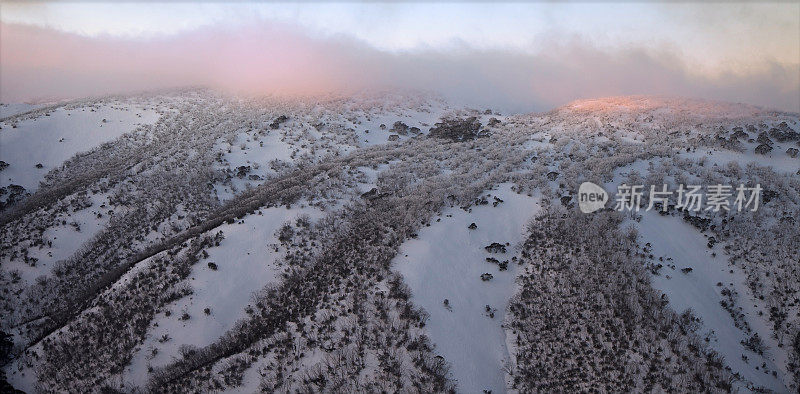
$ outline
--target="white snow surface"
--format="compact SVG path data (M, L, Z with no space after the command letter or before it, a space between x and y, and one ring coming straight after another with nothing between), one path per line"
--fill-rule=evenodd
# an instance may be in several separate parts
M179 357L179 348L184 345L202 347L212 343L233 327L236 321L246 317L245 307L251 302L251 295L265 286L279 280L282 269L276 262L282 253L276 252L273 245L278 243L276 233L282 225L305 214L314 220L322 216L320 211L310 207L289 209L279 207L261 209L262 215L252 214L235 223L222 225L212 232L223 231L225 238L219 246L207 249L209 256L196 263L185 283L192 287L193 293L164 308L170 311L170 317L163 312L157 314L150 326L146 339L135 355L125 377L126 382L136 385L146 384L148 378L147 365L155 367L162 366ZM209 261L218 265L217 271L208 266ZM162 343L159 339L168 334L170 339ZM185 311L190 317L186 320L180 320ZM205 307L211 309L208 316L204 311ZM158 349L154 357L152 353L154 348Z
M255 187L262 183L264 179L275 174L274 170L270 168L270 161L275 160L291 162L291 146L282 140L279 132L272 132L265 136L259 136L258 140L246 133L240 133L237 137L235 143L220 142L216 147L220 152L224 152L222 157L228 162L225 166L229 167L235 171L239 166L252 167L247 177L241 178L235 177L231 179L231 185L215 185L215 191L220 201L229 200L248 187ZM259 175L260 180L249 180L249 175ZM236 189L231 190L231 186Z
M501 325L509 299L515 291L516 263L510 261L518 250L518 245L523 239L528 222L540 208L536 199L513 192L509 184L502 184L498 189L488 193L503 200L496 208L491 205L473 206L470 213L458 208L447 209L440 217L442 222L434 222L420 231L418 239L409 240L402 245L394 264L412 290L412 301L431 314L425 329L436 346L436 353L443 356L452 366L452 374L459 392L472 393L485 391L506 392L504 365L510 358L506 347L504 330ZM510 243L506 254L489 254L484 248L493 242ZM497 265L484 261L488 257L494 257L501 261L509 260L508 271L500 271ZM480 275L487 272L495 276L489 281L482 281ZM494 318L488 317L485 308L486 304L495 310ZM443 305L444 298L449 300L452 311ZM473 222L479 227L474 230L466 228Z
M448 109L447 106L439 105L434 105L424 110L411 111L403 113L388 112L369 116L363 116L359 117L354 128L358 137L359 143L363 146L382 144L389 142L389 136L396 133L391 130L395 122L399 121L404 123L409 127L419 127L421 134L427 134L429 128L434 125ZM400 140L413 137L411 133L405 136L397 135ZM381 124L385 125L385 130L380 128Z
M0 103L0 119L23 113L37 109L42 107L46 104L13 103Z
M667 295L671 307L679 313L691 308L696 316L702 319L703 330L715 332L709 345L724 357L725 363L749 381L777 392L788 392L782 381L786 356L784 351L776 346L766 320L766 315L758 317L758 311L764 309L753 305L761 304L752 297L745 283L745 275L736 267L730 265L719 244L710 250L706 245L708 241L699 231L678 217L662 216L653 211L642 212L642 220L637 226L642 244L650 242L655 259L671 257L676 270L667 267L666 260L660 274L652 276L652 286ZM763 357L745 348L741 343L748 336L736 327L732 317L721 305L723 286L717 286L718 282L735 290L740 294L736 304L742 307L745 317L754 333L758 333L769 349ZM777 379L759 367L765 362L770 371L778 370ZM680 270L687 267L693 268L691 272L684 274ZM741 355L746 355L750 361L745 362ZM716 257L711 256L716 251Z
M67 225L58 225L48 228L44 234L45 239L52 241L52 247L29 247L30 256L38 259L35 266L31 266L20 260L0 260L4 268L10 271L17 270L21 278L32 285L38 276L49 276L56 262L67 259L73 255L81 246L105 228L111 218L106 209L100 208L103 203L107 202L107 197L103 195L90 195L93 202L92 206L70 214L65 218ZM73 221L79 226L79 230L72 226ZM98 218L97 213L102 213L102 217Z
M687 158L698 159L705 158L710 165L715 165L724 166L731 162L738 163L742 168L750 163L762 166L770 167L777 172L780 172L793 174L800 170L800 156L793 158L786 154L786 150L791 147L800 148L794 144L775 144L773 151L766 155L755 154L753 150L757 144L746 144L746 151L742 153L719 149L707 149L690 152L683 152L678 155Z
M57 108L47 116L43 115L38 117L19 121L14 129L9 122L0 122L0 159L10 165L0 173L0 187L16 184L24 187L29 192L35 191L46 173L56 167L77 153L89 150L133 130L140 124L153 124L160 118L156 111L130 107L125 110L107 105L103 105L98 108L87 107L74 109ZM44 168L36 168L36 164L42 164Z

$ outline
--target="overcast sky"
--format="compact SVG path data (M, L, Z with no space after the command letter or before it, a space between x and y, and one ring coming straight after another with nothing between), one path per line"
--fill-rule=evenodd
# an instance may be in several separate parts
M244 93L313 93L321 91L400 87L431 89L468 104L491 106L517 111L542 111L578 98L632 94L678 95L749 103L800 112L800 2L707 4L654 2L608 3L430 3L233 3L146 3L4 2L0 4L0 101L20 101L48 97L72 97L192 84L209 85Z

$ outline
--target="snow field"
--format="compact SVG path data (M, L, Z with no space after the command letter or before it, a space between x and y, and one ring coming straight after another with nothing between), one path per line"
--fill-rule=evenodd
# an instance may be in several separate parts
M512 192L509 184L504 184L488 193L505 201L493 208L491 204L474 206L471 213L458 208L447 209L441 216L441 222L435 222L420 231L418 239L409 240L402 245L394 264L412 290L412 301L431 314L426 327L432 340L436 345L435 351L451 363L453 376L460 392L470 393L486 391L504 392L506 387L503 366L509 359L502 323L509 299L515 291L514 282L517 270L516 263L510 261L517 251L516 245L524 239L526 225L539 209L536 199ZM509 243L506 253L488 253L484 248L494 242ZM501 261L509 260L508 271L500 271L497 265L486 261L486 257L494 257ZM483 273L489 273L494 277L487 282L480 279ZM487 304L495 315L489 318L486 310ZM469 231L468 226L474 222L479 227ZM449 308L442 303L449 299Z

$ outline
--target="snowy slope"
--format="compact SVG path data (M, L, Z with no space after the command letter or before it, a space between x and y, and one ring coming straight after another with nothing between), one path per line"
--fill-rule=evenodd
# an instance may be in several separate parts
M763 302L754 298L746 283L746 277L740 268L729 263L721 245L717 245L712 249L707 247L708 236L678 217L660 215L655 211L641 211L641 221L630 221L639 231L641 245L647 245L647 253L653 255L654 263L664 266L657 275L652 275L653 286L667 295L670 307L679 313L690 308L701 319L702 331L709 338L711 347L723 356L728 367L755 385L779 392L787 391L788 381L785 374L788 356L786 350L777 346L767 319L767 312ZM680 157L697 159L705 158L707 165L723 167L730 161L735 161L743 166L748 162L778 170L786 170L766 156L720 150L698 152L680 153ZM652 160L640 160L617 169L614 173L614 181L605 183L604 188L610 193L616 193L616 186L621 184L633 172L646 179ZM749 333L740 328L720 302L727 299L722 293L726 289L735 290L736 307L741 307L747 324L753 330ZM744 347L742 343L756 332L769 349L763 356ZM703 183L696 176L685 174L692 183ZM682 268L692 268L690 273L681 273ZM749 391L747 387L741 386L742 390ZM606 206L614 207L613 201ZM670 176L666 181L675 181Z
M651 166L673 161L664 181L706 182L730 161L768 166L780 173L768 182L781 193L765 210L767 223L793 215L798 162L783 153L794 141L779 144L771 156L753 155L751 142L744 154L717 148L712 130L737 124L792 118L751 107L653 98L618 98L577 102L550 113L506 116L465 108L453 108L443 101L405 95L344 98L248 101L197 91L120 106L116 101L66 106L29 118L24 115L0 123L0 159L11 165L0 173L0 187L18 183L33 193L46 173L74 155L134 131L142 148L126 158L140 163L117 162L114 152L104 157L114 172L94 174L60 194L46 195L54 185L43 185L43 205L27 209L3 228L0 290L20 295L20 300L0 302L15 317L3 319L3 330L27 318L39 323L43 313L62 318L54 327L13 327L19 346L40 332L57 345L33 345L37 355L25 355L6 370L14 384L29 391L42 382L55 390L89 390L99 382L129 391L152 384L165 391L256 391L275 383L289 391L321 391L320 380L356 383L348 391L399 391L435 387L432 382L455 383L458 392L505 392L521 375L505 366L514 363L517 343L503 325L510 297L521 288L515 256L542 198L567 207L582 178L602 183L610 193L630 177L661 183ZM680 312L690 307L702 321L701 335L725 360L713 368L728 367L743 378L735 383L744 391L763 387L782 393L792 388L786 347L778 348L763 302L752 299L742 271L728 264L721 244L709 250L706 236L680 219L645 212L640 222L633 221L649 254L676 264L651 277L653 286L669 296L669 306ZM425 135L443 116L464 119L475 116L488 134L458 142ZM179 372L183 381L163 382L160 373L195 357L190 349L208 350L221 341L232 348L196 370ZM276 231L303 214L320 226L295 235L304 242L278 244ZM236 322L260 314L275 319L251 326L276 328L254 336L240 335ZM255 305L251 296L265 287L287 292L268 308ZM750 333L720 303L729 289L734 291ZM82 331L111 333L129 348L73 334ZM762 357L741 344L757 332L768 348ZM284 280L281 258L290 250L297 276ZM389 141L395 121L421 130ZM42 312L36 301L75 293L75 302L55 302ZM222 232L220 245L202 244L187 261L195 242ZM70 274L48 275L56 261L73 263ZM90 170L96 162L78 156L71 165ZM401 274L405 284L386 280L390 268ZM566 363L583 354L577 345L575 353L556 356ZM688 330L672 339L687 342L698 337ZM429 314L426 325L420 326L416 306ZM90 206L66 207L82 197L92 200ZM507 245L505 253L485 249L494 242ZM102 284L85 295L73 282L88 286ZM142 271L153 275L146 282L133 280ZM40 293L23 291L44 280ZM184 268L180 276L158 264ZM451 382L446 380L446 370L431 360L450 366ZM676 358L670 365L684 369L688 364ZM486 196L486 204L473 203L477 195ZM156 124L140 135L137 126ZM94 253L76 255L83 245ZM125 137L106 148L129 143ZM18 270L22 280L6 279ZM125 274L111 275L122 264ZM440 209L455 200L457 208ZM120 320L119 310L132 312ZM609 349L625 342L607 342ZM412 299L401 289L408 284Z
M745 278L737 267L730 265L718 244L713 250L706 246L708 240L696 229L679 218L664 216L651 211L643 213L641 222L637 224L642 244L648 243L652 245L652 253L656 260L671 258L674 269L667 266L668 262L657 261L665 266L659 274L652 277L654 287L667 295L671 307L680 312L691 308L702 321L703 327L711 338L711 346L722 355L731 369L755 384L779 392L787 391L783 381L786 357L785 350L776 347L765 317L758 316L758 311L765 312L762 308L755 307L760 302L752 297L745 283ZM769 348L763 357L747 349L741 344L749 338L741 329L737 328L731 315L719 303L725 298L720 294L725 287L735 289L739 296L737 304L743 308L746 322L765 342ZM683 268L692 268L690 273L681 273ZM772 375L770 371L777 371L777 377ZM761 367L765 362L766 368Z
M792 147L792 144L777 144L772 152L768 155L754 154L753 149L756 144L748 144L746 152L740 153L721 149L699 150L691 152L682 152L678 156L694 159L698 159L705 158L709 164L723 166L733 162L738 164L743 167L748 164L753 163L762 166L772 167L775 171L791 174L794 174L800 171L800 156L793 158L789 156L785 153L788 148Z
M281 135L277 133L271 133L257 139L246 132L237 136L233 143L221 142L217 147L221 153L225 164L218 167L223 168L230 168L234 171L241 167L249 167L247 175L231 178L231 185L215 185L215 192L221 201L229 200L238 192L262 183L264 179L276 173L269 165L273 160L290 162L292 160L290 151L292 146L281 140ZM253 179L251 175L258 178Z
M440 222L435 221L418 233L420 238L404 242L394 264L411 288L413 301L431 314L426 327L436 347L436 351L452 364L452 372L460 392L473 393L488 390L504 392L506 387L503 367L509 356L505 343L505 334L501 325L509 299L514 292L514 281L517 265L509 260L508 271L500 271L497 265L486 261L486 257L494 257L501 261L510 259L516 252L516 244L522 240L525 226L539 209L536 199L514 193L509 184L503 184L498 189L488 193L505 201L493 208L491 204L473 207L471 213L457 208L444 211ZM506 253L488 253L484 248L494 242L510 243ZM489 281L482 281L480 276L488 272L494 277ZM493 319L487 315L486 304L494 313ZM468 226L474 222L479 227L469 231ZM449 300L450 309L442 304L445 299Z
M429 108L410 112L402 112L402 111L373 114L367 114L359 116L354 127L361 145L366 146L387 143L390 135L398 135L398 139L403 139L413 137L413 134L405 135L399 135L392 130L393 126L395 122L401 122L405 124L410 128L415 127L419 128L421 133L427 133L429 128L450 109L440 103Z
M216 231L221 231L225 237L218 246L208 249L208 256L195 265L185 285L192 289L192 294L168 306L167 310L157 315L151 325L145 341L134 357L125 379L136 386L147 383L148 367L160 367L178 357L182 346L202 347L211 343L233 327L236 321L246 316L245 308L251 301L252 293L278 280L282 269L275 261L282 255L274 250L278 242L276 234L280 226L303 215L308 215L312 220L321 217L321 212L312 208L301 208L287 209L282 207L262 209L259 214L249 215L237 223L220 226Z
M0 103L0 119L30 111L44 106L44 104L13 103Z
M33 283L37 277L49 275L56 262L69 258L83 244L88 241L106 226L111 217L107 213L106 209L100 208L108 201L103 195L91 195L92 206L88 208L66 215L62 221L67 222L47 229L43 237L53 243L46 246L28 248L31 257L39 259L33 267L18 260L12 260L0 259L5 269L18 271L21 278L29 283Z
M109 105L103 105L98 108L88 107L72 109L58 108L47 115L19 121L14 128L9 122L0 122L0 159L10 165L0 173L0 187L15 184L21 185L30 192L34 191L46 173L77 153L89 150L105 142L113 140L121 135L132 131L140 125L156 123L160 115L152 109L130 108L123 109ZM37 168L37 164L42 164L42 168Z
M274 249L278 246L277 231L284 223L293 222L300 217L308 217L312 222L322 217L322 212L314 208L299 206L295 208L265 208L234 223L223 225L214 230L224 236L219 246L207 249L208 256L195 264L188 278L177 287L191 288L191 294L170 304L151 321L145 341L138 348L122 377L122 385L129 388L146 385L151 367L160 367L180 357L182 348L202 347L218 339L239 320L246 317L246 309L252 302L252 294L270 284L278 282L283 268L276 262L285 251ZM94 219L93 209L86 209L70 216L82 224L82 232L76 232L69 226L53 229L54 241L52 258L46 259L34 269L21 264L3 265L20 269L23 279L35 279L36 274L48 274L50 262L63 255L69 256L85 239L108 220ZM36 370L14 362L8 369L8 379L14 386L27 392L35 391ZM151 269L152 259L146 259L138 264L115 283L112 288L123 288L138 272ZM42 345L32 347L32 351L43 352ZM59 236L65 240L65 246L58 243ZM254 377L251 383L257 384L258 379Z

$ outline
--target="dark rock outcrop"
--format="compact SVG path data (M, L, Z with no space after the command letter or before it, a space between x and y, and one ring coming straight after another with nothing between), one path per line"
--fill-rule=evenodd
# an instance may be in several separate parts
M429 137L445 139L456 141L465 141L488 136L486 132L481 129L482 125L475 116L466 118L454 118L444 119L440 122L435 124L430 130Z
M393 125L392 129L389 131L396 133L400 135L407 135L409 128L409 126L404 123L400 121L396 121Z
M285 123L289 119L286 115L282 115L278 117L270 124L270 129L277 129L279 128L281 124Z

